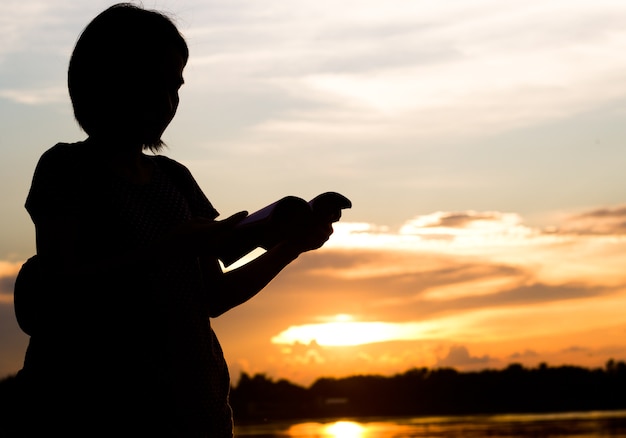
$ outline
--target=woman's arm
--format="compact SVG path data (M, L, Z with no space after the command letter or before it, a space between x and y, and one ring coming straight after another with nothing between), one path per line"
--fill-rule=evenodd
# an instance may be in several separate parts
M286 266L299 257L302 253L320 248L329 238L333 231L331 223L321 223L308 229L296 238L282 242L271 248L263 254L250 262L236 269L223 273L217 264L217 260L202 260L209 296L209 317L216 317L247 301L258 293L274 279Z
M248 213L240 212L220 221L209 219L198 219L182 224L152 244L128 248L123 252L111 254L100 253L98 246L86 245L86 238L99 230L90 229L89 221L75 216L42 217L36 224L37 252L46 262L54 272L62 278L91 277L123 274L127 270L132 270L140 266L149 266L184 257L218 253L228 240L233 228Z

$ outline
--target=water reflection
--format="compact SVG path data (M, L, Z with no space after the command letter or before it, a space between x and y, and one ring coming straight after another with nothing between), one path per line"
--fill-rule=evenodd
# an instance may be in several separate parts
M498 437L503 438L533 437L586 438L604 436L618 438L626 438L626 411L607 411L603 412L585 412L533 415L484 415L406 418L395 419L333 420L315 422L302 422L295 424L280 423L237 427L236 437L275 438L443 438L461 437L466 438Z
M286 435L290 437L313 437L336 438L364 438L368 427L367 425L352 421L336 421L331 423L317 423L311 422L292 425L286 432Z
M337 421L339 422L332 423L325 426L323 430L329 437L338 438L362 438L366 429L366 426L355 422L349 421Z

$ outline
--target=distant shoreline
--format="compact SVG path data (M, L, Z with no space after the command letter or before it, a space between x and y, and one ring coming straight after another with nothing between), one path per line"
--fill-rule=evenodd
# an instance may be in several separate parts
M551 367L544 363L535 368L526 368L519 364L512 364L502 370L487 370L472 372L460 372L450 368L432 369L422 368L391 376L366 375L341 378L320 378L307 388L292 383L286 380L273 380L262 374L251 376L243 373L231 392L231 402L236 420L240 422L268 421L301 418L336 418L445 416L458 415L537 414L570 412L619 411L626 408L626 363L609 360L604 368L590 369L574 366Z

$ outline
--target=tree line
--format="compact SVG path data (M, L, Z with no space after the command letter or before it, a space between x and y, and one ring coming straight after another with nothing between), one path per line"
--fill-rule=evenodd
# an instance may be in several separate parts
M361 375L342 378L320 378L307 388L282 379L274 380L263 374L250 375L242 373L237 384L232 388L231 401L236 421L251 422L311 418L385 416L455 415L510 413L534 413L626 409L626 363L609 360L603 368L590 369L576 366L551 367L544 363L535 368L526 368L518 363L501 370L490 369L473 372L460 372L451 368L430 369L426 368L412 369L404 373L391 376Z
M544 363L534 368L527 368L520 364L512 364L501 370L489 369L471 372L461 372L451 368L415 368L393 376L371 375L358 375L341 378L320 378L307 388L284 379L275 380L264 374L249 375L242 372L238 381L231 389L231 403L235 419L238 423L252 423L296 419L343 417L454 415L513 413L534 413L626 409L626 362L609 360L604 367L592 369L574 366L551 367ZM15 376L10 376L0 381L0 412L10 413L17 388Z

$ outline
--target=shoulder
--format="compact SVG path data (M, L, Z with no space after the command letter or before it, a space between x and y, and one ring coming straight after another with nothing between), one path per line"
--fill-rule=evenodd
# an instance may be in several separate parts
M83 142L76 142L74 143L58 143L46 150L42 155L42 157L64 157L81 155L85 155L88 150L88 146Z
M186 175L191 177L191 173L186 166L179 162L173 159L163 155L155 155L151 157L157 165L167 172L172 172Z
M37 165L36 172L44 170L51 167L55 169L55 173L57 173L64 168L70 168L84 163L87 158L89 152L89 148L85 146L83 142L78 142L76 143L58 143L45 151L41 156Z
M32 184L38 186L51 184L56 186L61 185L83 183L93 180L99 167L98 161L94 155L93 149L82 142L76 143L58 143L44 152L41 156L35 168Z
M72 205L76 204L81 192L90 178L93 179L94 172L89 170L89 161L90 148L81 143L58 143L44 152L41 156L36 166L25 206L31 214L43 211L54 206L64 206L68 208Z
M209 217L213 219L220 215L212 205L186 166L175 160L162 155L155 155L151 157L158 166L160 170L167 174L170 179L178 188L185 197L190 206L195 213L200 216Z
M191 172L185 165L173 159L163 155L153 155L151 158L159 169L167 175L175 184L187 188L184 190L196 190L197 183Z

